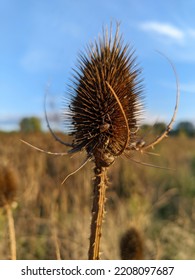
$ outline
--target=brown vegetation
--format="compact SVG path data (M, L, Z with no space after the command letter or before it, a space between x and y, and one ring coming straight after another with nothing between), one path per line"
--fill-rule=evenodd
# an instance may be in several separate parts
M143 240L140 234L137 230L136 228L132 227L126 231L121 237L120 242L120 255L122 260L143 260L144 258L144 251Z
M141 155L139 160L170 168L176 170L164 170L140 165L125 159L119 159L109 170L110 185L107 190L106 223L104 227L101 246L101 259L120 259L119 245L122 234L131 226L135 226L144 240L144 259L195 259L195 217L194 213L195 201L195 143L194 138L188 138L183 135L178 137L170 137L155 149L155 153L161 153L160 157L149 155ZM21 143L19 139L21 138L50 151L59 151L62 147L59 143L55 142L50 135L42 133L37 134L1 133L0 140L0 150L1 160L14 167L19 176L18 205L13 211L17 243L17 259L86 259L88 248L90 207L91 203L93 165L91 163L66 181L65 185L61 186L64 177L73 170L77 168L83 155L79 154L71 158L67 157L56 157L37 152ZM0 213L0 259L9 259L9 254L7 250L7 225L3 208ZM61 135L62 139L66 140L65 136Z
M16 260L16 245L15 230L14 221L12 213L12 205L14 202L16 198L17 189L18 185L17 175L15 171L11 166L6 164L4 160L2 160L0 167L0 207L2 207L5 211L7 216L8 226L8 232L10 247L10 257L12 260Z

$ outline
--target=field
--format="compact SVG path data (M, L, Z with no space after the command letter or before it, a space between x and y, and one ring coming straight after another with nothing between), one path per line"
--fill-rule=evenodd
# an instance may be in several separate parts
M161 156L149 155L134 156L136 160L168 168L169 169L156 168L142 165L125 158L118 158L109 171L110 186L107 190L106 212L101 243L101 259L120 259L120 238L129 228L134 228L138 231L143 243L144 259L195 259L195 143L194 138L187 138L184 134L176 137L168 137L153 151ZM0 133L0 149L1 165L5 166L13 172L17 189L17 195L12 204L12 210L15 224L17 251L17 259L87 259L91 214L90 215L93 192L93 162L88 163L84 168L69 178L64 185L60 185L64 178L81 164L85 157L84 152L73 157L65 156L54 156L41 153L21 143L20 138L46 150L58 152L65 152L66 148L58 143L48 133L23 134L19 133ZM10 259L8 224L5 209L1 206L0 213L0 259Z

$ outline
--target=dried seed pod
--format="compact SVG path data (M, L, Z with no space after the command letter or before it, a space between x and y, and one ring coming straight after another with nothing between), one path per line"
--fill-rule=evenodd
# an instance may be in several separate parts
M15 172L12 168L2 165L4 166L0 166L0 207L4 207L7 204L11 204L14 200L16 198L16 194L18 185L18 180Z
M90 157L94 157L96 162L106 167L113 163L115 157L128 150L131 144L135 142L135 136L138 126L138 120L141 114L142 89L141 80L139 77L140 71L136 64L134 52L128 45L124 45L122 38L118 33L118 26L116 32L112 41L111 31L109 36L107 30L103 30L103 37L88 47L87 52L80 54L78 65L73 78L73 83L70 87L71 101L69 116L72 124L71 131L73 138L73 148L71 152L75 152L85 149Z
M12 213L12 202L13 204L15 197L16 199L16 194L18 186L18 178L16 174L15 170L10 167L5 165L1 165L0 168L0 207L4 207L5 210L7 215L8 223L9 236L10 246L11 259L14 260L16 259L16 241L15 234L14 219Z
M120 243L120 251L121 259L124 260L142 260L143 258L143 242L141 237L139 233L134 227L131 228L125 232L121 238Z

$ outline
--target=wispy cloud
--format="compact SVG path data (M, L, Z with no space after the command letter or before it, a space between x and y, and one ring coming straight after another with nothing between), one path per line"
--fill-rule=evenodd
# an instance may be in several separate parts
M191 81L185 82L184 81L180 82L179 87L180 87L180 91L183 95L183 93L187 94L191 94L195 95L195 83L192 79ZM172 91L176 90L176 84L174 83L172 83L164 81L161 84L161 86L167 89Z
M167 47L170 46L169 50L169 54L172 59L183 62L191 63L191 64L195 62L195 29L190 26L184 25L186 26L179 27L173 24L159 21L145 21L140 23L136 26L147 34L152 35L154 44L157 48L160 41L160 48L162 51L165 46L164 52L167 53Z
M195 83L194 82L190 82L188 83L181 83L180 86L181 92L187 93L191 93L195 94Z
M148 21L140 24L140 28L145 31L150 32L152 32L161 35L177 40L181 40L183 39L185 35L183 31L183 30L180 29L171 24L167 23L158 22L154 21Z

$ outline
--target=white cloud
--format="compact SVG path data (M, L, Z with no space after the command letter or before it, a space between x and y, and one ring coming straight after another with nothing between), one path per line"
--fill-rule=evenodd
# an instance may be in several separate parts
M172 25L167 23L163 23L154 21L147 21L149 22L144 22L140 24L140 28L145 31L150 32L156 33L160 35L163 35L170 38L177 40L182 40L184 37L184 32L180 29Z
M186 93L191 93L195 94L195 83L194 82L191 82L187 83L182 83L180 84L180 88L181 92Z
M146 21L138 24L138 28L145 32L145 33L153 35L153 42L150 42L150 48L152 43L156 44L155 45L154 49L159 49L168 55L169 52L169 56L174 61L186 62L191 64L195 62L195 28L186 25L181 28L169 23L154 21ZM157 45L160 43L160 46Z

